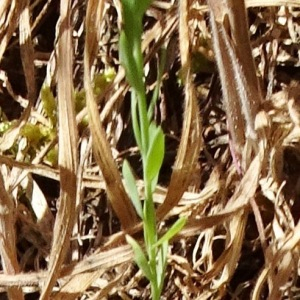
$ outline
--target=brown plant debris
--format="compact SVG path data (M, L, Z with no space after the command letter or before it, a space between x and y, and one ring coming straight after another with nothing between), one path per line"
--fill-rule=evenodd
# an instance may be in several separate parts
M145 59L145 81L149 100L157 84L158 61L162 46L167 50L167 57L154 118L163 128L166 138L166 152L154 198L161 234L181 216L188 216L188 222L182 231L171 241L163 299L298 299L300 292L299 242L300 198L300 107L299 68L300 6L298 0L222 0L154 0L145 15L142 46ZM122 1L1 0L0 6L0 296L6 299L150 299L150 286L134 263L131 248L125 241L125 234L129 233L142 243L142 225L124 188L121 167L126 157L135 172L138 191L142 200L144 196L141 161L133 136L130 111L130 90L119 62L118 38L122 23Z

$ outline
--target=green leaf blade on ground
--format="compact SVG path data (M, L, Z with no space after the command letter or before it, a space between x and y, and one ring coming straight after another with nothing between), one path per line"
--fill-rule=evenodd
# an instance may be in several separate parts
M165 277L165 273L167 262L167 258L168 248L169 244L168 241L164 241L158 251L157 266L157 284L159 291L159 293L161 293L163 286Z
M152 281L156 279L154 279L150 268L146 257L142 249L135 239L128 235L126 235L126 240L128 244L130 244L133 250L134 254L134 258L136 263L140 269L146 277L150 282L154 282Z
M165 140L163 132L161 128L161 127L156 126L155 123L151 123L149 129L149 148L146 159L145 168L145 174L148 182L152 182L151 181L158 176L164 158L165 148Z
M167 242L180 232L185 225L187 220L187 217L182 217L176 221L162 237L151 247L155 248L160 246L165 242Z

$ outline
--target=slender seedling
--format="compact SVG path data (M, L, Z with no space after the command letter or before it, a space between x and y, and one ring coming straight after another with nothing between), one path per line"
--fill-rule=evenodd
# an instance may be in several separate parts
M165 138L161 127L156 124L152 119L154 107L158 97L158 89L154 94L149 106L147 106L146 97L146 92L144 80L144 65L141 44L143 28L142 21L144 15L147 9L151 4L151 0L142 0L138 1L130 0L122 0L123 26L120 36L119 52L120 56L120 60L125 70L127 80L131 87L131 114L135 139L142 157L143 171L143 178L145 186L145 198L142 205L138 192L135 180L128 161L125 160L123 166L123 173L126 189L136 210L137 213L143 222L144 244L144 249L136 240L127 235L127 241L132 247L136 263L150 283L152 299L159 300L163 289L167 259L167 255L169 240L180 231L186 222L185 218L179 219L160 239L157 230L156 214L153 197L153 193L156 187L165 152ZM159 85L162 73L159 69L157 85Z

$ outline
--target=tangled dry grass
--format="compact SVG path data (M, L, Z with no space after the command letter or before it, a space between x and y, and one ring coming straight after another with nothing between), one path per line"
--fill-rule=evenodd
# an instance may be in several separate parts
M155 117L162 125L166 134L166 156L155 198L161 232L179 216L187 215L189 219L185 229L172 241L163 299L295 299L299 298L300 182L300 143L299 64L300 6L297 0L247 0L250 35L241 35L242 26L235 31L233 24L245 24L246 16L241 22L242 10L232 15L226 15L226 7L216 1L207 1L214 19L210 24L207 4L201 1L181 0L155 0L146 14L143 41L147 87L150 93L156 84L157 61L161 47L167 47L167 61ZM99 1L15 0L2 0L0 6L0 101L2 112L0 127L10 122L9 129L1 131L0 218L1 291L10 299L149 299L149 286L132 262L132 253L124 238L126 232L140 239L141 225L123 186L120 167L125 156L135 169L141 198L143 194L143 183L140 179L141 168L131 129L127 84L118 60L118 32L122 25L120 0ZM46 113L42 86L50 87L57 105L57 122L53 135L37 136L24 133L24 127L31 123L33 129L51 127L51 117ZM112 82L102 85L99 93L95 93L94 75L109 69L114 70L115 76ZM77 95L83 95L85 105L76 110ZM58 152L58 161L48 159L53 150ZM251 59L250 44L255 64L251 67ZM88 115L88 127L82 124ZM217 75L217 65L220 72L220 81Z

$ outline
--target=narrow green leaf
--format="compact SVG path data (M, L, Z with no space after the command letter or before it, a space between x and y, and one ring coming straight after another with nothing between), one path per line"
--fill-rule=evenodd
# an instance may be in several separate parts
M143 219L143 214L141 202L139 197L135 179L128 161L124 159L122 170L123 175L125 182L125 186L126 190L129 195L138 215Z
M152 246L153 248L158 247L167 241L167 242L172 238L178 233L180 232L185 225L187 220L187 217L181 217L181 218L177 220L161 238Z
M135 80L138 81L137 85L139 86L138 89L140 92L144 92L145 91L143 77L144 79L144 69L143 71L144 64L143 59L142 48L141 39L134 39L134 44L130 47L132 47L132 54L135 61L136 67L136 71L137 71Z
M127 25L137 25L134 27L137 27L142 21L143 16L150 5L152 1L153 0L142 0L144 1L136 0L124 0L122 1L123 7L123 14L125 18L124 17L124 22L128 21L130 24ZM133 32L137 28L132 28ZM142 26L141 24L140 27Z
M147 249L147 251L149 254L152 248L153 250L152 245L157 242L156 218L154 204L152 198L150 199L145 199L143 208L144 212L143 217L144 215L144 233L145 241Z
M126 72L126 77L131 87L141 92L144 90L143 73L143 58L141 46L141 38L143 29L142 22L143 17L145 10L146 12L147 7L143 8L145 5L145 1L122 0L123 8L123 29L120 35L119 50L120 56L120 60Z
M139 148L140 152L144 153L143 152L141 137L141 130L139 125L137 109L137 97L135 92L133 91L132 90L131 99L131 109L132 123L135 139Z
M132 87L133 88L138 88L136 82L136 77L135 77L137 73L136 64L131 49L131 45L130 40L127 35L125 31L122 31L119 38L119 55L120 61L125 70L127 80Z
M131 245L132 248L134 253L134 257L135 261L139 268L140 269L141 269L146 278L151 282L154 280L152 279L154 279L149 266L148 262L144 253L142 249L138 243L132 237L128 235L126 235L126 239L127 243Z
M144 0L142 1L135 1L136 5L136 8L139 15L143 16L150 5L152 1L153 0Z
M160 174L157 174L157 176L153 178L153 180L151 182L151 191L153 194L155 190L157 185L158 180L158 176Z
M141 31L142 25L142 17L139 13L135 12L137 11L136 6L137 5L136 0L122 0L122 7L123 25L123 29L125 30L131 40L134 37L139 37L138 33L140 29ZM136 16L136 18L133 17Z
M165 276L165 272L167 264L168 243L166 240L165 243L164 241L159 249L158 255L157 272L157 284L159 291L160 295L163 287Z
M147 155L145 166L145 172L147 179L148 182L150 182L157 176L158 176L163 161L165 149L164 136L162 129L154 124L155 123L151 123L149 129L149 149Z

